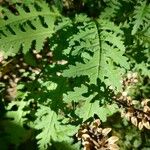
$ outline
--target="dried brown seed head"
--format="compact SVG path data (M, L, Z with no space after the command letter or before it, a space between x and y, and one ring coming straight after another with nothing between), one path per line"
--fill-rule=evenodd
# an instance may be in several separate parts
M126 97L128 95L127 91L123 91L122 94L122 96Z
M42 59L42 55L41 55L37 53L35 56L37 59Z
M20 74L21 73L25 72L25 69L19 69Z
M5 75L3 76L4 80L8 79L10 77L7 75Z
M21 66L18 64L16 64L16 67L19 68Z
M127 78L130 79L132 78L132 73L130 71L127 75Z
M134 115L132 118L131 116L131 121L133 125L137 126L138 125L138 121L136 117Z
M84 141L90 139L90 136L87 134L82 134L82 138Z
M138 79L133 79L133 83L138 83Z
M112 129L110 128L106 128L102 130L102 134L103 136L107 136L108 134L108 132L109 134Z
M48 52L46 55L46 56L51 57L53 56L53 53L52 52Z
M102 128L98 128L97 131L100 135L102 132Z
M20 78L15 78L14 81L16 83L17 83L22 79Z
M125 114L125 118L128 120L130 120L130 119L132 115L130 112L128 112Z
M146 106L144 106L143 109L143 111L147 113L150 112L150 107Z
M101 123L99 119L94 120L92 123L86 123L86 125L82 125L80 129L79 129L77 134L76 135L79 141L80 139L82 143L82 146L83 144L85 150L101 150L105 149L103 150L109 149L109 147L113 147L112 148L116 146L117 147L115 144L115 142L119 139L115 136L111 136L113 137L109 138L108 135L111 130L111 128L105 128L103 129L98 126L101 124Z
M142 124L148 129L150 129L150 125L149 121L147 121Z
M38 52L35 50L33 50L33 54L37 54Z
M135 78L139 77L138 76L138 74L139 73L136 72L132 73L132 77Z
M118 142L119 138L115 136L113 136L109 138L108 137L107 142L110 144L114 144L117 140Z
M150 99L144 99L141 103L142 106L147 106L150 101Z
M142 130L143 128L143 122L139 122L138 126L139 130Z
M119 145L114 144L110 144L109 146L109 150L118 150L121 149L117 146Z

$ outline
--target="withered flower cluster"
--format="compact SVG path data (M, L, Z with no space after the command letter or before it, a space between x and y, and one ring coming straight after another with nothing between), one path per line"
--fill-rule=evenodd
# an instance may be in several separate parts
M124 78L122 82L123 90L123 92L118 93L115 97L114 95L114 99L121 104L121 105L123 109L121 111L121 116L126 118L127 120L131 121L131 123L140 129L140 130L144 128L150 129L150 99L145 99L140 101L142 102L135 100L131 100L133 99L129 96L129 92L133 85L134 85L138 82L138 78L137 73L129 73L128 72L127 77ZM135 106L138 105L138 108Z
M38 52L35 50L33 50L33 54L31 54L35 61L36 61L37 65L35 66L30 65L26 63L22 55L17 55L14 57L5 59L3 54L4 53L0 52L0 78L1 82L5 83L4 92L3 91L4 98L6 101L10 101L15 99L17 95L17 84L20 82L18 81L29 82L36 79L34 78L39 75L41 71L42 65L44 64L43 61L49 64L52 63L52 56L51 52L46 52L42 53ZM35 74L34 77L29 75L31 74Z
M90 123L89 122L82 125L81 126L76 135L77 139L81 141L84 148L84 150L119 150L119 148L117 144L116 145L116 141L118 141L118 137L114 136L109 137L108 135L111 131L111 128L101 128L99 127L101 123L99 119L97 119Z
M121 116L126 118L127 120L131 121L131 123L138 127L140 130L144 128L144 127L148 129L150 129L150 107L147 105L150 101L150 99L146 99L141 102L141 107L142 105L143 109L138 109L134 108L134 104L133 107L131 107L127 108L122 111Z
M6 101L10 101L15 99L17 94L17 84L21 81L25 82L29 82L37 79L40 74L41 73L43 68L45 68L46 65L53 64L60 65L64 65L68 62L64 60L54 60L52 51L50 51L48 47L45 47L44 51L40 51L34 50L29 54L29 58L28 56L27 60L25 61L26 58L19 54L14 57L10 58L10 57L6 59L5 57L4 59L4 55L1 51L0 54L0 78L1 82L5 83L5 89L4 96ZM33 60L29 61L31 63L27 64L26 62L27 61L33 58ZM60 72L55 73L59 76L60 74ZM33 63L34 65L31 64ZM36 66L35 64L36 62Z

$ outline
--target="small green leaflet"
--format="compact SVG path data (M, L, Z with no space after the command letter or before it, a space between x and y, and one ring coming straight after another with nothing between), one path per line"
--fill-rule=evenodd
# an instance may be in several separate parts
M97 114L102 122L105 122L106 121L108 116L110 116L119 110L116 108L118 108L117 105L114 104L110 105L108 104L101 107L99 106L99 102L98 100L94 102L92 102L89 100L88 100L84 102L81 107L76 109L76 114L85 121L91 117L93 117L95 113L96 114Z

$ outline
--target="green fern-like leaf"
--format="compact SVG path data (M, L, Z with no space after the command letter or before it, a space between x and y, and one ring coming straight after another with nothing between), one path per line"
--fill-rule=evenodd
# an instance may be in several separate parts
M116 104L108 104L107 101L101 108L100 103L102 100L103 98L106 101L106 98L102 97L95 100L92 99L97 96L97 92L96 92L92 94L88 97L83 96L84 94L88 92L88 88L86 86L82 85L81 87L76 87L73 89L75 90L64 95L64 101L67 102L75 102L79 103L80 107L77 107L76 111L75 109L75 114L81 118L85 121L91 117L95 116L93 115L95 114L99 116L99 117L102 121L106 121L108 116L109 116L118 111L118 108Z
M26 120L25 115L29 113L29 112L24 110L24 108L28 105L27 102L21 101L14 101L10 103L9 104L6 109L7 111L5 118L8 118L4 120L3 119L3 124L5 128L6 133L10 141L11 142L17 144L18 144L26 139L26 137L29 131L24 128L24 125ZM13 110L13 108L15 108L16 106L17 110Z
M121 4L120 1L114 0L108 0L110 1L106 1L107 8L106 6L105 10L101 13L101 18L106 19L110 19L116 17L116 15L120 9L121 8Z
M58 121L59 117L55 112L48 107L44 106L41 106L38 110L36 114L37 118L35 122L35 129L40 130L42 131L37 135L36 139L37 137L39 148L40 150L47 149L51 144L52 140L55 141L60 142L65 141L69 141L72 139L68 137L71 136L76 132L76 131L74 126L68 125L63 125Z
M150 65L149 66L150 62L150 61L147 63L141 62L143 63L137 64L135 66L136 70L140 71L138 70L140 70L142 75L147 76L150 78L150 73L149 69Z
M133 16L134 21L131 23L134 25L132 31L132 35L136 34L137 31L142 30L144 30L142 29L146 26L150 27L150 21L149 23L150 17L150 4L147 4L146 0L144 1L140 1L136 7L135 5L134 18Z
M123 55L125 51L125 47L124 46L122 37L123 33L120 29L120 28L116 26L111 22L109 22L105 20L99 20L95 23L93 22L89 24L89 27L85 22L85 30L81 28L77 34L71 38L70 38L69 42L70 48L72 55L81 55L81 57L85 60L86 55L89 51L93 53L94 54L92 57L88 57L89 61L87 61L84 63L79 63L77 62L75 66L69 66L69 69L64 71L63 74L64 76L69 77L77 76L86 75L90 78L90 83L96 84L98 78L100 79L108 85L110 85L119 90L121 89L121 82L120 84L121 76L125 70L123 68L129 69L129 66L127 62L127 58ZM75 44L80 44L76 46Z
M6 115L6 117L11 118L13 118L13 123L17 124L23 127L23 126L25 119L26 118L22 118L29 112L23 110L27 104L26 102L22 101L18 102L11 102L8 106L7 108L8 112ZM11 110L14 105L15 107L15 104L18 108L18 110L16 111Z
M32 42L35 41L36 43L36 48L39 52L42 48L44 40L48 37L51 37L54 32L54 26L55 20L59 15L59 14L50 10L46 3L42 2L43 3L38 3L29 5L28 8L28 12L23 6L19 6L17 7L18 15L15 15L10 12L11 11L5 10L3 15L5 16L5 17L0 19L0 49L4 51L5 53L5 57L12 55L15 55L22 46L22 48L24 53L26 53L31 47ZM37 8L37 7L37 6L41 8ZM4 18L6 18L8 19L4 19Z

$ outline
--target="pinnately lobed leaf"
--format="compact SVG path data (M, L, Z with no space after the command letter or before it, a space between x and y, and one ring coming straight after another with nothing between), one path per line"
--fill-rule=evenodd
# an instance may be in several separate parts
M141 1L137 3L139 4L135 6L134 15L132 25L133 23L132 35L136 34L138 31L142 29L143 31L145 25L146 26L150 26L150 21L149 23L150 15L150 4L149 4L145 1Z
M38 141L39 149L41 150L46 149L50 146L52 141L62 142L63 141L67 142L71 140L69 137L70 136L72 136L76 131L76 127L75 127L71 125L64 125L59 122L59 117L56 113L56 112L52 110L48 107L44 106L41 105L36 114L37 118L35 121L35 129L40 130L42 131L36 136L36 137Z
M17 0L13 2L15 9L13 13L9 9L2 6L0 9L0 49L1 57L0 64L6 58L17 55L21 53L25 54L34 48L41 57L40 61L35 59L35 65L31 65L30 61L34 56L30 57L26 54L26 62L25 66L30 66L30 73L26 70L19 79L23 88L17 89L26 95L18 97L8 105L6 116L10 123L16 124L20 125L23 129L25 121L31 121L31 128L38 131L36 137L39 150L46 150L51 148L52 144L65 143L69 145L73 142L73 138L77 131L78 126L95 116L99 117L102 122L106 122L108 117L116 113L119 109L114 97L114 93L121 93L123 88L121 83L122 77L128 70L138 70L142 76L150 77L149 68L149 61L150 21L150 6L147 0L134 2L131 0L121 0L123 1L109 0L105 1L99 17L91 17L82 14L69 17L63 16L52 7L48 5L48 2L38 1L31 2L27 1L22 4ZM16 126L11 127L5 126L9 134L18 133L10 139L15 143L19 143L21 138L20 134L25 133L25 130L16 132ZM37 76L32 72L33 66L42 71ZM117 139L113 137L106 141L112 145ZM46 40L49 47L40 52ZM132 10L126 9L123 5L127 6L131 5ZM137 126L135 117L130 121ZM30 116L34 115L35 120L29 120ZM67 63L63 65L60 62L65 59ZM52 50L51 54L47 53L48 50ZM15 79L16 75L10 73ZM140 123L140 129L144 125ZM127 95L122 93L122 97ZM29 115L29 109L32 114ZM85 80L81 81L85 76ZM27 88L29 84L31 87Z
M123 56L125 52L125 47L123 43L123 33L118 26L115 25L111 22L109 22L105 20L98 20L94 23L90 22L88 27L88 23L84 23L86 27L84 28L79 29L79 32L74 36L72 36L69 40L69 44L72 55L80 55L80 53L82 53L81 57L84 59L85 54L92 51L93 55L87 62L83 63L76 62L75 66L71 65L69 66L68 70L64 70L63 75L63 76L68 77L72 77L84 75L89 77L90 83L95 84L96 84L98 78L109 86L111 85L112 86L118 90L122 89L121 88L121 84L119 81L120 81L122 75L126 69L129 69L129 65L125 56ZM80 43L80 46L75 46L75 43ZM88 42L88 46L87 48L87 44Z
M51 37L54 32L55 32L54 25L56 19L59 15L58 13L51 10L45 2L40 2L32 4L31 4L29 6L25 6L29 8L28 12L23 6L24 5L18 6L16 8L19 14L13 14L8 11L10 10L4 10L3 16L5 17L1 18L0 19L0 49L4 51L5 55L4 54L5 57L12 56L16 55L21 47L24 53L28 52L32 45L35 40L35 47L39 52L42 48L44 42L47 37ZM37 6L41 8L39 10Z

